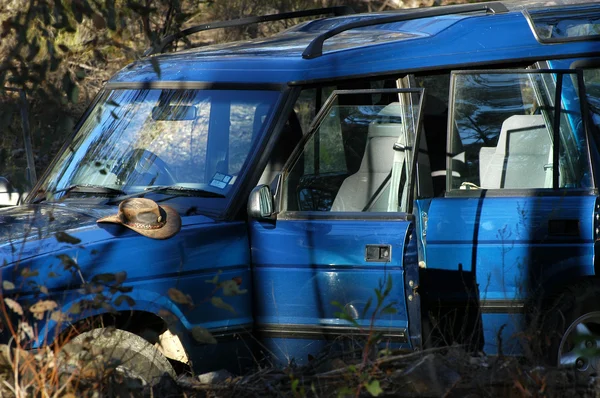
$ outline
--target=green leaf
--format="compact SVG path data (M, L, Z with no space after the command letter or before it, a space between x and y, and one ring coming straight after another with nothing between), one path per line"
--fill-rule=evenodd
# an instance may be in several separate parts
M133 287L131 286L116 286L118 287L113 287L115 290L116 291L123 293L130 293L133 289Z
M392 280L391 276L388 276L387 279L387 284L386 288L384 292L384 296L386 296L391 292L392 288Z
M367 383L364 384L364 385L366 389L369 393L372 396L376 397L380 395L383 391L380 386L380 384L378 380L372 380L371 382Z
M381 311L381 314L396 314L397 312L396 308L393 307L397 305L397 303L398 302L394 301L385 306Z
M291 384L291 389L293 393L297 393L299 383L299 379L294 379Z
M86 77L86 73L84 69L78 69L75 73L76 78L80 80L85 78Z
M72 104L73 103L77 103L79 96L80 90L78 86L76 85L74 85L70 93L69 98Z
M116 306L120 306L123 302L124 301L131 307L133 307L135 305L135 301L129 296L125 295L121 295L115 299L114 303Z
M21 276L25 278L38 276L39 274L39 272L37 270L33 271L26 267L27 268L23 268L21 272Z
M382 309L381 314L397 314L397 310L395 308L387 306L389 307L385 307L387 308Z
M120 284L125 282L125 281L127 277L127 273L126 271L122 271L114 274L115 278L115 281Z
M176 303L181 304L192 304L192 300L190 296L185 294L179 290L174 288L170 288L168 291L168 295L170 299Z
M56 240L59 242L63 242L71 244L78 244L82 241L81 240L77 238L62 231L58 231L55 235Z
M117 312L115 308L111 305L109 303L103 302L100 305L101 308L110 313L116 314Z
M9 298L4 298L4 302L7 307L17 314L23 316L23 310L20 304L14 300L13 300Z
M351 388L348 386L344 386L337 391L337 396L338 398L353 397L356 395L352 388Z
M224 300L220 297L215 296L210 299L211 303L214 307L226 310L234 314L236 314L234 307L227 303L223 301Z
M108 283L112 282L116 280L115 274L108 273L104 273L102 274L98 274L93 276L91 281L93 282L100 283Z
M82 308L81 307L81 303L79 302L74 302L69 309L69 313L73 314L77 314L81 313Z
M372 303L372 297L370 297L365 305L364 309L363 310L361 315L361 319L363 319L365 318L368 311Z
M15 284L7 280L5 280L2 282L2 286L3 290L11 290L15 289Z
M205 328L198 326L196 326L191 329L192 338L193 337L197 342L201 343L210 344L217 344L217 342L213 335Z

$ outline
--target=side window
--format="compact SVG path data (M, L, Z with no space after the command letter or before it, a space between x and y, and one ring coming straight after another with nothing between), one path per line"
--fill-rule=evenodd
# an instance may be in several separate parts
M418 118L422 90L383 89L378 92L357 90L350 93L336 92L317 118L317 128L306 142L303 150L285 176L283 210L292 211L357 212L368 211L372 212L399 211L402 203L406 204L407 186L410 174L413 144Z
M429 176L419 171L419 178L428 180L420 184L421 189L419 193L421 197L440 196L446 191L446 150L448 118L448 105L450 81L450 72L427 75L414 75L414 83L410 80L410 85L425 89L425 101L423 111L423 132L424 136L421 140L421 152L419 156L419 164L422 170L424 165L430 165L425 171L430 171ZM429 192L423 188L427 187L427 181L431 186Z
M583 75L587 98L588 102L588 106L591 113L593 124L600 130L600 66L596 67L583 70Z
M591 184L586 138L582 127L581 111L572 77L576 80L576 73L562 72L554 73L539 71L500 71L496 72L455 72L452 76L452 97L453 105L448 150L450 158L449 186L451 190L490 189L586 188ZM561 93L556 94L557 81L560 81Z

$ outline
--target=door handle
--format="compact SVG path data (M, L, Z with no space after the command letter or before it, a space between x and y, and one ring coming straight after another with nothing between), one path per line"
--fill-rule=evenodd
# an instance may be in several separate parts
M391 245L383 245L375 244L373 245L366 245L365 252L365 260L368 262L391 262Z

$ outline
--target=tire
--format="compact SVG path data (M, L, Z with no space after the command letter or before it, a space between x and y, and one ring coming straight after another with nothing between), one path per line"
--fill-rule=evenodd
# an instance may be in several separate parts
M561 294L552 306L545 311L545 318L543 322L541 341L543 351L544 345L549 349L545 351L546 359L553 365L571 368L576 372L576 376L583 379L600 374L600 282L587 281L571 287Z
M79 366L94 366L96 370L100 367L105 370L111 368L121 373L126 377L139 380L145 386L153 386L157 384L165 377L174 379L176 374L171 364L164 355L157 350L151 343L139 336L123 330L107 328L99 328L78 335L72 339L63 347L70 357L69 363L73 364L73 358L77 361Z

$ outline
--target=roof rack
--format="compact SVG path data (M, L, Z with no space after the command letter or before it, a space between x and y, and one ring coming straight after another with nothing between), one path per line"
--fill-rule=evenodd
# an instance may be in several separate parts
M408 13L404 13L357 21L336 27L314 38L304 51L302 55L303 59L311 59L319 57L322 55L324 41L347 30L364 27L411 20L447 15L467 13L480 11L491 12L495 14L509 12L506 6L500 2L488 2L490 3L461 5L445 8L435 8L411 11Z
M153 46L144 52L144 56L147 56L163 52L165 47L177 40L198 32L214 29L248 25L258 23L313 16L331 14L335 16L340 16L354 14L354 10L349 6L337 6L306 10L280 13L261 16L248 17L234 20L221 21L208 23L191 27L183 30L171 35L164 37L157 45Z

